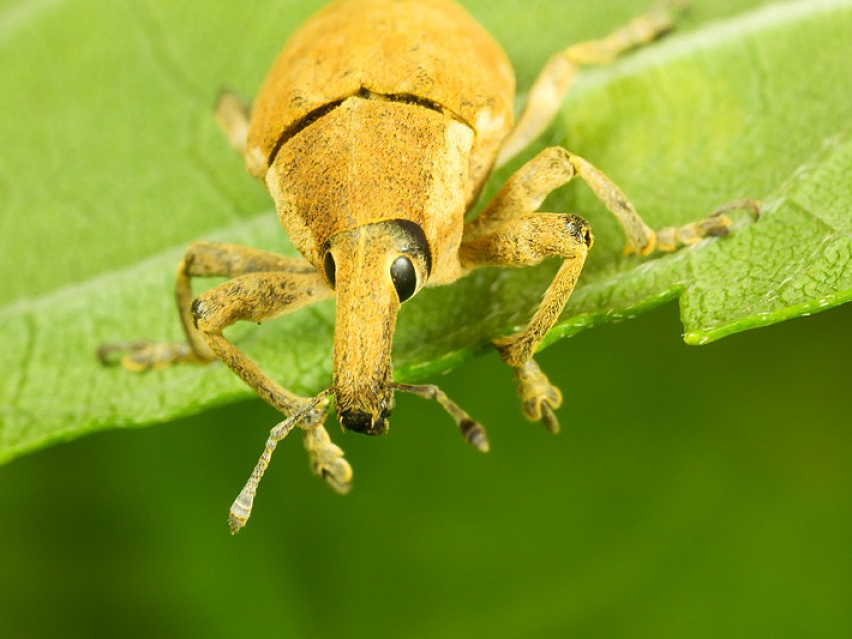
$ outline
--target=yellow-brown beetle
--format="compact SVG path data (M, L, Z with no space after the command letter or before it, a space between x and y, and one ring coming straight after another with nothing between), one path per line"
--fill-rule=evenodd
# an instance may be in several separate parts
M339 448L331 443L323 424L332 395L343 428L372 435L386 432L395 390L407 391L438 400L455 419L468 442L482 450L489 448L484 430L436 387L403 385L393 382L390 354L398 308L423 287L450 284L479 266L530 266L552 256L564 261L525 329L493 341L502 358L515 371L524 415L557 431L554 413L562 397L532 359L537 346L557 319L573 289L593 240L587 223L575 215L536 212L548 193L576 177L583 179L620 222L626 234L626 252L644 255L728 232L729 219L718 214L680 228L650 230L615 184L588 162L560 147L546 148L517 171L476 219L463 222L492 170L526 147L551 121L580 64L605 63L624 50L649 41L671 28L673 17L668 7L658 7L602 40L577 44L553 56L535 83L519 120L513 127L514 74L502 49L460 6L448 0L338 0L317 13L289 40L260 90L250 112L232 93L221 95L216 115L232 146L244 156L249 172L266 183L288 236L306 259L295 259L237 245L200 243L190 245L177 273L177 303L187 339L185 344L134 343L105 345L100 352L106 361L114 351L128 351L121 360L128 369L141 370L180 361L209 362L219 358L287 418L273 429L253 474L230 511L231 531L239 531L249 517L256 489L276 444L296 425L304 428L313 470L341 492L348 490L352 473ZM281 387L222 335L223 329L239 320L264 321L334 295L336 299L332 386L313 398L299 397ZM191 278L210 276L230 278L192 301Z

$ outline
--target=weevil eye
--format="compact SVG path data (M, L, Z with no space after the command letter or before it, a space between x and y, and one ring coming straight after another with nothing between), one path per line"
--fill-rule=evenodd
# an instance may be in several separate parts
M324 269L326 278L331 287L334 288L336 281L336 268L335 261L331 252L332 251L327 251L324 258Z
M401 255L395 259L391 266L390 270L391 278L401 303L412 297L416 289L417 281L417 276L414 266L408 257Z

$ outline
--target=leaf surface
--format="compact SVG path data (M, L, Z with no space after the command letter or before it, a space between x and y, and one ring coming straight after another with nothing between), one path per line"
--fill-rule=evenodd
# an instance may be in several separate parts
M242 243L285 252L292 251L277 225L267 194L243 172L214 127L209 105L222 83L251 96L283 40L318 4L281 0L203 10L200 2L95 3L84 0L0 4L0 69L9 89L0 96L0 140L0 266L4 275L0 296L0 460L97 429L159 422L252 394L222 366L182 367L141 375L98 367L93 353L100 343L141 337L178 340L181 332L171 303L174 269L187 242L201 238ZM560 143L606 170L654 227L691 221L732 200L750 196L765 202L759 223L740 215L733 236L651 259L623 258L618 227L583 185L570 185L550 197L542 209L583 213L595 228L596 245L574 297L548 342L599 323L624 318L679 296L687 342L697 343L837 305L852 296L850 256L852 133L852 78L845 65L852 56L852 1L799 0L791 2L696 2L681 31L608 67L583 72L557 123L530 150L526 158L547 144ZM417 380L446 369L488 346L488 337L524 324L557 265L547 264L529 270L484 270L451 287L427 290L403 308L394 345L398 377ZM564 1L549 0L532 16L524 3L465 3L505 45L516 66L522 92L551 52L571 42L600 35L636 14L635 2L577 3L569 23L557 19L566 11ZM334 304L330 301L258 327L239 325L227 333L283 385L311 393L329 383ZM520 158L493 178L486 199L524 158Z

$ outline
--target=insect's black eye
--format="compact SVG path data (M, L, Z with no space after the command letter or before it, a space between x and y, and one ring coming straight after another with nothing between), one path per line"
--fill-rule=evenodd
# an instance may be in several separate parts
M334 259L330 251L325 253L324 262L324 269L327 280L332 288L336 287L335 286L336 280L336 267Z
M400 302L404 302L412 296L416 290L417 278L416 272L414 266L408 257L402 255L397 257L391 266L390 272L393 283L399 298Z

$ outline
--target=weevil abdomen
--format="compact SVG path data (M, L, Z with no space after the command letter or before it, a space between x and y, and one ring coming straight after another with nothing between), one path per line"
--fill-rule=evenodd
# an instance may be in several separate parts
M263 180L283 139L318 114L365 90L382 96L408 96L423 99L448 111L476 132L469 158L466 204L473 202L488 174L500 144L512 125L512 110L515 84L513 70L501 47L463 8L447 0L341 0L320 10L294 35L282 51L254 101L246 155L249 172Z

